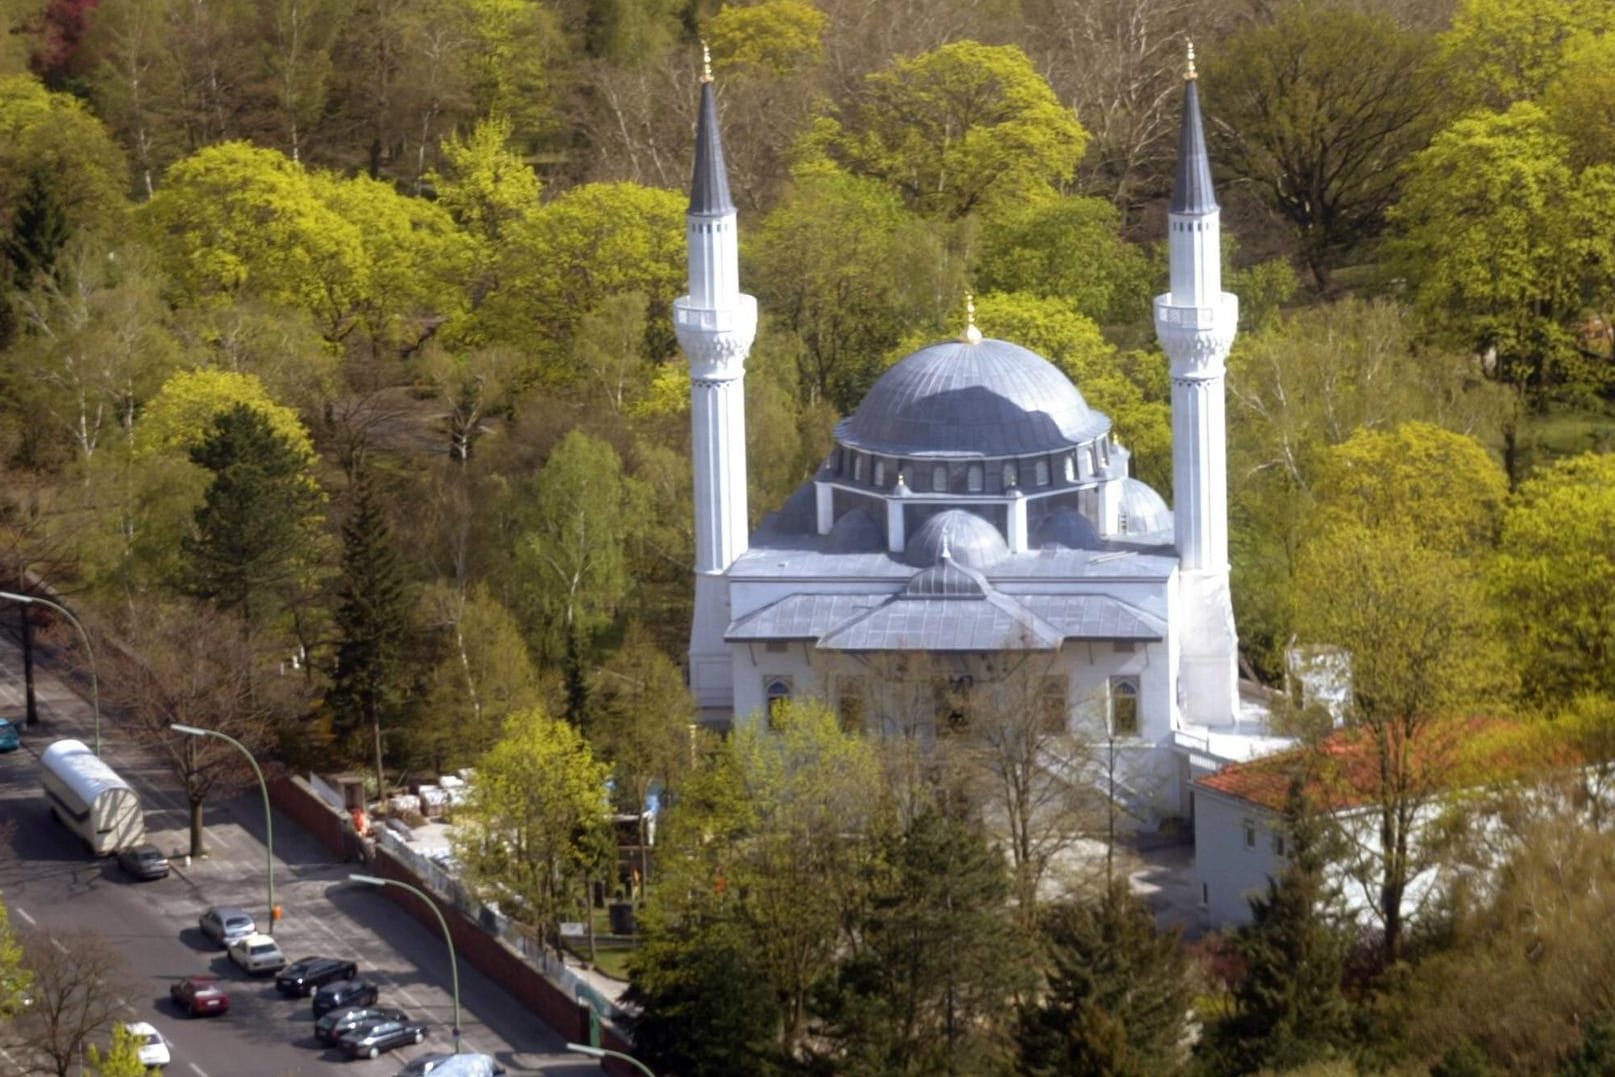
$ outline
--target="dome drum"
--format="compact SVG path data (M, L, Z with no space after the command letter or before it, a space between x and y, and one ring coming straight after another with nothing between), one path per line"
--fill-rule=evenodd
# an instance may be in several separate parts
M896 491L900 479L908 494L972 494L993 497L1006 497L1018 490L1025 494L1054 487L1089 486L1109 478L1112 449L1108 434L1055 452L992 458L946 454L894 456L838 445L827 462L822 477L841 484L866 488L883 495Z

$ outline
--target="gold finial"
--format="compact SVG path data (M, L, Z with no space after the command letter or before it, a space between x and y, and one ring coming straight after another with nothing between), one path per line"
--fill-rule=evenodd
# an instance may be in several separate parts
M1186 67L1184 77L1186 81L1192 81L1197 79L1197 73L1195 65L1195 54L1192 39L1186 39L1187 47Z
M974 321L975 307L972 294L966 292L966 309L967 325L961 337L962 342L972 344L980 344L983 338Z
M710 51L707 43L702 40L702 72L701 81L704 83L709 83L713 81L711 67L711 62Z

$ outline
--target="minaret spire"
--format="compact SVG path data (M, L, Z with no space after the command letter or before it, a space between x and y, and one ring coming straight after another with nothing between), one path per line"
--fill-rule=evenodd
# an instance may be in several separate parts
M1225 723L1238 719L1237 646L1228 581L1225 362L1237 330L1238 300L1221 288L1220 210L1215 197L1201 114L1192 41L1186 49L1185 88L1176 176L1169 212L1170 291L1155 300L1155 322L1158 338L1171 363L1175 543L1179 557L1180 607L1183 611L1178 694L1184 716L1194 722Z
M747 548L747 484L744 401L744 363L755 335L757 315L754 298L739 291L737 214L729 190L709 55L705 44L687 226L688 292L673 303L675 333L691 367L692 452L695 486L695 603L690 642L690 684L705 720L725 725L733 716L733 669L725 634L729 621L728 569Z

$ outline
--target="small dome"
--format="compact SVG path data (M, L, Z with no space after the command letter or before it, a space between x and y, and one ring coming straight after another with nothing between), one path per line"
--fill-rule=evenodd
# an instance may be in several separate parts
M1109 418L1090 409L1076 387L1050 361L1013 343L990 339L975 343L954 340L931 345L902 359L878 379L854 414L837 425L836 438L842 444L869 452L901 457L935 455L1001 457L1056 451L1103 436L1111 426Z
M1162 538L1171 539L1174 529L1174 516L1162 498L1154 489L1138 479L1130 477L1122 480L1123 486L1120 504L1120 532L1130 537Z
M826 546L831 552L844 553L879 552L885 548L885 540L882 529L864 508L855 508L841 516L832 526L826 540Z
M1070 549L1099 549L1105 545L1094 523L1074 508L1061 508L1039 523L1033 538L1033 546L1037 548L1063 547Z
M905 594L916 597L943 598L979 598L985 596L989 589L985 579L978 571L959 565L950 557L944 557L938 564L916 573L905 587Z
M1006 557L1009 549L998 529L981 517L962 509L948 509L928 519L909 538L905 551L905 559L911 564L921 568L939 564L945 551L957 564L980 570Z

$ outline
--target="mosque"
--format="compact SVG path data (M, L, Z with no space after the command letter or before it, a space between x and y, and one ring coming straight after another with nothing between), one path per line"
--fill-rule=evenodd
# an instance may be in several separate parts
M814 476L748 535L743 376L758 317L755 299L739 291L737 213L730 197L712 79L703 77L687 229L689 291L673 305L675 330L691 366L696 526L695 603L687 668L703 720L716 727L762 719L779 698L818 697L872 733L914 732L908 717L889 711L883 690L910 671L964 692L1035 670L1039 720L1103 750L1125 802L1145 824L1191 815L1190 780L1273 749L1261 707L1242 701L1229 585L1224 372L1237 324L1237 299L1221 288L1219 208L1213 190L1191 53L1187 71L1175 184L1169 214L1170 288L1153 302L1156 331L1171 366L1174 508L1129 472L1129 451L1113 437L1112 425L1051 362L1010 341L984 338L970 321L961 337L923 347L889 368L835 432L833 450Z

